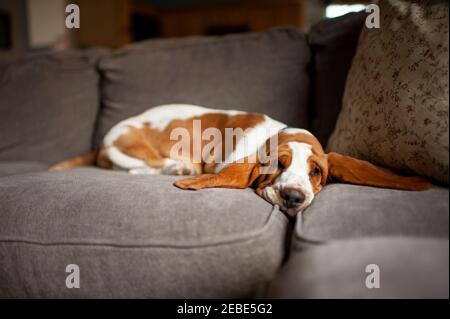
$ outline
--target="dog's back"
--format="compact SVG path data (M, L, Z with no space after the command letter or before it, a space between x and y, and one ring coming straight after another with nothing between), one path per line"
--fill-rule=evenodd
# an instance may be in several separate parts
M223 164L246 157L257 151L266 141L269 137L275 134L286 125L261 114L230 110L211 109L199 106L183 104L172 104L155 107L141 114L124 120L116 124L105 136L100 150L65 161L53 166L51 171L86 165L97 165L104 168L113 168L125 170L135 174L157 174L194 175L206 172L216 172L223 168ZM216 153L203 154L204 147L211 144L210 140L216 131L220 137L215 140ZM189 143L184 145L186 152L179 154L173 151L177 144L180 137ZM231 133L232 146L227 147L225 139Z

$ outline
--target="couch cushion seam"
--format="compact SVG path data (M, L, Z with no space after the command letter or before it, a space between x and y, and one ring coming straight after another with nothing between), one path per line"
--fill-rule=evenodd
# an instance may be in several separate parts
M185 244L157 243L148 243L140 245L132 244L121 244L102 242L97 243L87 242L47 242L10 238L0 238L0 243L19 243L44 246L81 246L127 248L141 248L182 249L186 249L207 248L217 246L221 246L240 243L256 239L265 235L270 228L287 223L287 218L279 212L278 206L274 206L269 217L267 222L260 228L256 230L248 232L243 235L220 239L203 244L199 243Z

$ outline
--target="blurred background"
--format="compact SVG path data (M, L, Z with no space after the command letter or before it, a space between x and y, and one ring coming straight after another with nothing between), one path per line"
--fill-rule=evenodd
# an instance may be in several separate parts
M369 1L294 0L75 0L0 0L0 54L17 54L45 50L61 50L99 46L113 48L120 47L129 43L152 38L181 37L197 35L221 35L240 32L261 31L278 26L295 26L305 31L313 24L322 19L334 17L353 11L361 11ZM79 29L67 29L65 25L66 7L70 3L77 4L80 9L80 20L81 24Z

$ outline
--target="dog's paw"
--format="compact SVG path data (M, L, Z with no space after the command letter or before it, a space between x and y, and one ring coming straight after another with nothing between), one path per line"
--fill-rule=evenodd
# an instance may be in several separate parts
M138 168L130 169L128 172L133 175L154 175L159 174L161 170L149 167L141 167L143 168Z
M179 161L172 161L169 163L163 168L162 173L168 175L175 175L179 176L183 175L188 176L195 175L196 172L195 172L194 168L191 163Z

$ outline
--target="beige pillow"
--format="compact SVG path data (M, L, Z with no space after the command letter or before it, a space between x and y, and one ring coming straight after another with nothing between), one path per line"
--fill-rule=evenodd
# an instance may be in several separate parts
M328 144L328 150L341 153L370 161L382 165L423 175L448 184L449 164L449 82L448 1L422 1L418 2L391 0L379 2L381 29L363 28L352 67L348 76L343 102L343 107L334 132Z

